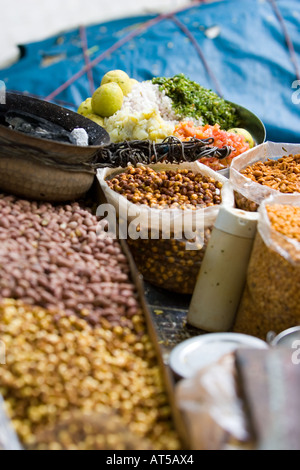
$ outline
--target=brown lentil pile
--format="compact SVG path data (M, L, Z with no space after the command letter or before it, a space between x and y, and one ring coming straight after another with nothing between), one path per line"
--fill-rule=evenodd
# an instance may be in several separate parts
M104 325L108 322L113 326L118 325L132 327L132 319L141 313L134 286L130 279L128 262L118 242L107 237L103 239L97 236L97 218L89 208L83 207L78 203L54 206L49 203L40 203L21 200L11 196L0 195L0 297L19 299L29 305L37 305L49 310L60 310L68 314L76 313L79 317L83 317L93 325L100 323Z
M156 171L149 167L142 166L129 168L124 172L107 181L108 186L113 190L125 197L132 203L146 205L152 207L187 208L206 207L222 203L221 194L222 183L210 177L205 176L201 174L196 174L187 169L166 170Z
M143 166L129 168L124 172L106 181L110 188L133 203L160 209L168 208L175 209L191 209L204 208L221 204L222 200L221 190L223 186L222 182L215 179L187 169L180 169L156 171L150 167ZM128 239L128 243L137 266L145 280L160 287L185 294L191 294L194 289L197 277L204 255L206 247L211 231L211 227L205 227L204 238L199 249L187 250L186 245L191 240L177 239L171 232L171 238L167 241L160 232L156 240L150 235L136 240ZM139 230L143 232L143 226Z
M145 324L140 321L135 331L124 328L105 329L99 326L93 327L76 315L56 317L53 313L39 307L25 306L22 302L7 299L0 304L0 336L6 347L6 365L0 366L0 392L4 398L8 414L19 437L25 448L43 445L51 449L63 448L67 445L72 448L83 448L92 447L94 440L92 428L85 428L85 437L79 442L73 442L72 436L78 432L71 424L66 431L56 437L56 441L49 439L41 443L41 435L53 428L66 427L66 422L72 422L73 414L96 415L116 413L125 428L139 439L147 440L148 446L158 450L179 448L179 443L171 422L171 413L153 345L147 334ZM124 432L120 443L118 439L119 433L107 426L107 432L110 436L108 448L121 449L130 444L124 441ZM101 432L96 447L104 447L108 445Z
M260 161L243 169L240 173L251 180L257 183L271 188L282 193L289 193L300 192L300 154L285 156L277 160L268 159L264 162ZM235 199L237 207L244 210L254 212L258 209L258 205L253 201L249 200L236 191L235 194Z
M277 251L267 246L261 235L257 233L248 269L247 282L245 290L234 326L234 331L253 335L265 340L268 332L273 331L277 334L284 330L299 324L300 320L300 252L294 245L289 251L292 256L292 260L288 260ZM266 206L273 229L278 230L280 240L275 231L276 242L286 250L288 243L281 235L300 241L300 207L276 204L271 206Z

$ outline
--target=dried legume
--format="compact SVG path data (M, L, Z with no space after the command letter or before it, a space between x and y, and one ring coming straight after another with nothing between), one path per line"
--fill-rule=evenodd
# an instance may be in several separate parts
M211 233L211 228L206 228L204 232L204 237L199 245L199 249L187 250L186 247L188 240L178 240L174 238L167 240L161 238L157 240L150 239L128 240L128 244L135 260L137 267L146 280L156 286L184 294L192 294L194 290L196 281Z
M260 161L247 167L241 171L241 174L258 184L269 187L281 193L289 193L300 192L300 154L285 156L276 160L272 159L268 159L265 161ZM235 201L238 208L248 211L252 211L254 212L258 209L259 205L243 196L237 191L235 191Z
M172 426L171 413L164 387L154 348L141 318L137 319L141 329L138 335L127 328L105 329L98 326L92 327L84 320L75 315L56 317L53 313L39 307L27 307L22 302L6 299L0 305L0 336L6 347L6 364L0 367L0 392L4 398L8 414L22 442L26 447L41 444L37 436L60 423L72 419L73 413L96 414L115 412L132 434L142 439L147 439L155 449L179 449L179 442ZM117 450L125 444L114 441Z
M188 209L202 209L221 204L222 200L221 190L223 186L222 182L209 176L194 172L188 169L179 168L156 171L152 167L141 166L131 168L107 181L108 186L117 193L125 197L131 202L138 205L145 205L151 208L163 209L167 208L183 210ZM212 227L203 227L203 233L198 234L199 244L196 248L197 240L188 240L183 234L179 237L174 234L171 228L168 240L161 230L153 237L150 229L148 233L142 233L149 228L139 227L142 236L138 240L134 240L129 237L127 241L139 270L147 281L160 287L185 294L189 294L193 292ZM187 249L187 244L192 241L194 244L194 248Z
M126 197L130 202L159 208L164 207L186 209L184 208L194 209L197 207L208 207L222 202L221 193L222 183L210 177L202 175L201 173L196 174L188 169L166 170L156 171L150 167L140 166L142 167L131 167L124 172L107 181L110 188L121 195Z
M0 297L19 299L30 305L37 305L49 310L62 311L68 314L76 313L79 317L83 317L93 325L108 322L113 326L121 325L133 328L132 318L141 313L134 285L131 281L128 262L118 242L107 237L103 239L97 236L97 219L89 209L77 203L61 206L54 206L48 203L29 202L8 196L0 195Z
M300 207L296 206L281 204L276 204L272 205L267 205L266 207L270 222L274 230L275 230L285 236L296 240L300 242Z
M278 250L268 246L261 234L257 233L248 269L247 282L245 290L234 326L234 331L257 336L265 340L268 332L273 331L277 334L286 329L299 324L300 318L300 304L299 300L300 284L300 253L294 245L290 246L288 239L283 238L282 235L300 241L300 207L289 205L275 204L266 206L267 212L272 228L275 232L269 236L275 238ZM291 259L285 258L280 249L288 250Z
M27 448L30 450L36 450L40 451L47 450L120 450L154 450L149 440L140 438L129 431L122 421L122 419L113 412L99 413L94 414L90 413L76 413L70 413L70 417L61 421L56 425L48 428L38 434L35 438L35 443Z
M287 193L300 192L300 154L285 156L277 160L269 159L264 162L258 162L253 165L248 167L241 171L241 174L254 181L262 185L268 186L283 193Z

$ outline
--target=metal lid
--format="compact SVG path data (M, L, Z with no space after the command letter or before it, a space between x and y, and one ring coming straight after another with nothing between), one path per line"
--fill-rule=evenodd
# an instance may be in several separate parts
M248 335L236 333L208 333L188 339L174 348L170 355L169 364L174 373L183 378L190 378L197 372L203 368L218 361L223 356L232 352L241 347L264 349L268 349L268 344L262 340Z
M215 224L215 228L227 233L234 235L239 237L252 239L256 233L257 227L257 223L259 218L259 214L254 212L249 212L234 208L231 207L221 206Z

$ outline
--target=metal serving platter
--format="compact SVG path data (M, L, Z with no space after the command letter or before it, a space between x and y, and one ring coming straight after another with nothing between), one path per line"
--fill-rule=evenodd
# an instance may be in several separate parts
M266 129L263 123L258 116L249 110L242 106L235 103L228 101L226 101L236 109L238 118L239 119L239 123L238 127L246 129L252 136L256 145L264 143L266 139Z
M170 356L170 367L177 376L184 378L190 378L198 371L217 362L223 356L233 352L240 348L268 349L268 344L257 338L243 334L227 332L220 333L211 333L199 336L186 340L174 348Z

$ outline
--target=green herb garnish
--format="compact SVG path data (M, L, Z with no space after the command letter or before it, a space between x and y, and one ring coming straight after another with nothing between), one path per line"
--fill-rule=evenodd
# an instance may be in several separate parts
M173 102L173 109L180 118L189 117L196 119L202 119L204 124L214 125L219 124L222 129L226 130L238 126L238 119L235 108L214 92L189 79L183 74L179 74L171 78L161 77L153 78L151 83L160 85L160 90L165 92Z

